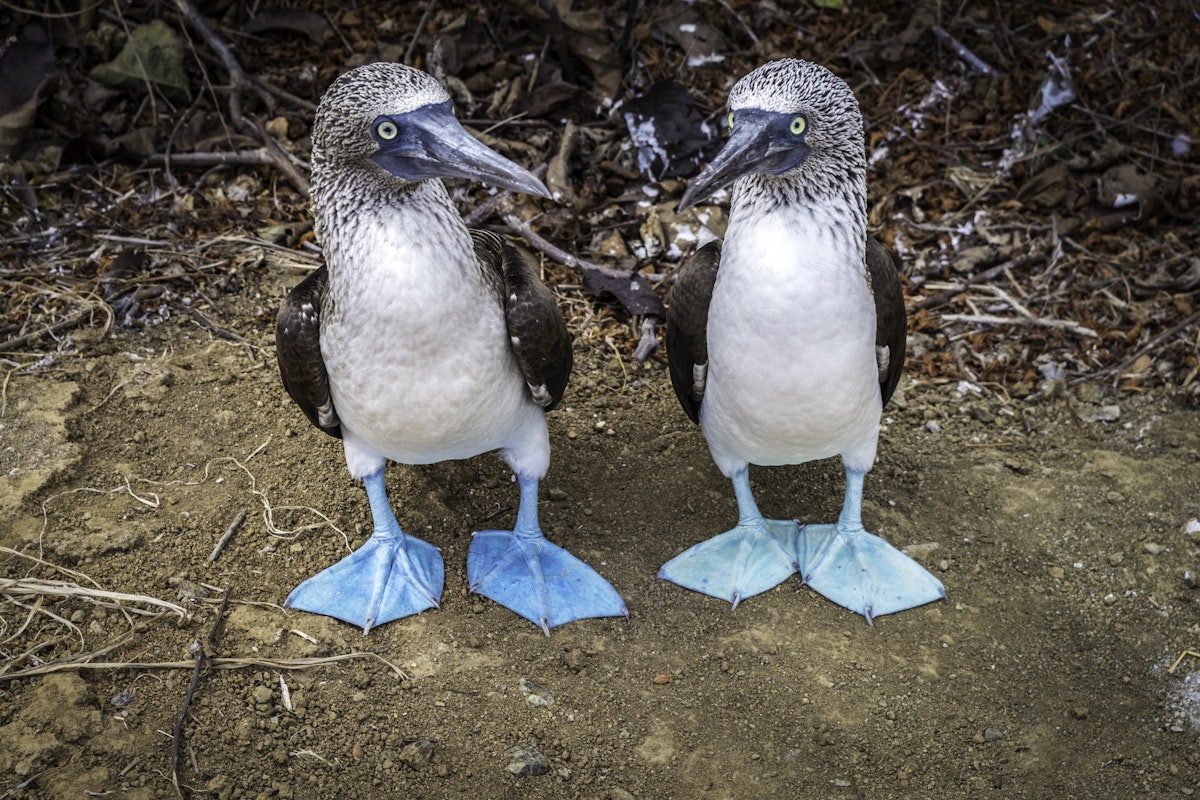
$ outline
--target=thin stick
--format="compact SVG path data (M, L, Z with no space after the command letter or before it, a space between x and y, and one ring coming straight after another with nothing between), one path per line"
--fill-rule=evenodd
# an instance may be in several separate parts
M1009 260L971 276L968 280L951 288L923 298L912 305L912 311L926 309L942 305L958 295L968 290L971 286L988 281L1009 270L1023 268L1045 260L1046 256L1041 252L1035 252Z
M435 6L435 2L431 0L427 4L422 16L415 29L404 56L403 63L410 66L413 64L413 57L419 38L424 31L427 22Z
M327 665L342 661L366 658L378 660L386 666L400 679L405 680L408 676L398 667L375 653L358 651L339 655L316 658L272 659L237 657L209 658L206 665L211 669L239 669L254 667L288 670L295 670ZM156 662L80 662L68 661L49 663L1 675L0 682L21 678L67 671L106 670L161 670L194 669L194 661Z
M464 218L464 222L468 228L477 227L510 197L514 194L512 190L507 189L489 197L479 204ZM539 179L543 177L548 167L547 162L542 162L531 171Z
M1098 334L1093 330L1068 320L1048 319L1029 316L1015 317L1002 317L993 315L951 314L942 314L941 319L948 322L964 322L978 324L988 324L1030 326L1043 327L1068 331L1087 338L1099 338Z
M529 224L514 214L505 214L503 218L505 222L512 230L525 239L536 249L544 253L552 259L566 266L584 271L596 271L610 278L627 279L631 276L628 270L618 270L581 259L559 248L534 232Z
M1114 366L1108 367L1097 372L1096 375L1104 375L1115 373L1119 375L1139 358L1159 347L1161 343L1200 320L1200 310L1163 332L1154 337L1151 341L1120 363Z
M224 593L222 601L213 624L204 642L196 641L197 653L191 682L184 699L182 708L173 729L172 740L172 780L179 796L183 800L184 794L179 779L179 764L183 727L209 652L218 627L227 609L231 590L227 588Z
M242 509L217 542L213 550L208 559L208 563L214 563L236 531L240 528L247 516L247 511Z
M995 70L963 45L955 37L939 26L933 26L932 30L942 42L953 49L961 59L967 63L974 70L986 76L991 76L995 74Z
M197 167L226 166L256 166L261 165L270 166L277 163L265 147L253 150L191 152L168 155L164 154L153 154L148 157L147 163L157 167L174 166Z

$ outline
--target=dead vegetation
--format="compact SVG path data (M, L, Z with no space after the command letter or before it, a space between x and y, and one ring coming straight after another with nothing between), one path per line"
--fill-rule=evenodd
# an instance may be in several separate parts
M531 166L543 167L558 204L511 197L488 203L471 221L526 234L547 257L545 272L564 298L583 343L648 357L671 271L702 236L721 233L720 209L673 213L684 182L719 143L722 97L732 81L762 60L794 54L825 63L851 80L868 120L874 231L903 259L912 313L910 371L926 379L968 380L991 392L1023 398L1063 382L1097 381L1129 392L1159 387L1197 396L1200 265L1195 221L1200 207L1200 129L1190 101L1200 83L1200 56L1187 40L1195 20L1184 4L1071 4L1053 9L925 6L913 15L882 7L803 2L789 9L752 3L431 3L351 9L318 4L309 10L176 0L170 3L56 5L52 14L7 7L0 14L8 33L0 133L5 151L0 348L11 367L42 369L79 347L72 332L84 327L136 327L183 315L225 337L271 326L274 298L267 298L251 317L231 315L229 299L263 271L315 263L305 192L308 124L323 87L350 65L377 58L406 60L439 76L454 93L459 114L488 142ZM456 195L468 214L483 200L479 187L458 187Z
M239 2L52 3L46 13L5 3L0 12L7 39L0 54L0 357L5 375L53 370L110 331L177 323L197 326L270 367L271 354L257 343L272 329L278 297L260 289L270 274L300 275L320 262L307 208L308 129L320 93L342 70L375 58L402 60L438 75L453 93L460 117L489 144L543 174L558 202L485 193L479 186L454 186L454 195L470 223L506 229L543 256L545 278L557 290L580 347L636 359L657 358L655 332L674 267L708 236L721 234L724 216L719 205L675 213L687 180L720 143L723 96L736 78L766 59L793 55L823 62L851 81L867 119L873 230L903 261L910 311L909 374L924 382L970 382L976 392L1034 404L1071 384L1093 383L1115 392L1162 392L1194 404L1200 396L1200 121L1193 105L1200 81L1195 12L1182 3L926 6L912 14L904 3L602 2L511 0L502 3L314 4L307 10ZM294 670L342 659L378 659L399 679L405 674L374 652L292 660L212 655L220 611L189 659L145 660L133 645L149 627L195 622L180 604L111 589L47 559L3 547L8 576L0 580L0 681L80 670L193 671L188 701L204 668ZM317 510L272 505L244 464L231 460L248 478L268 533L282 537L274 512L299 513L310 527L334 525ZM78 623L95 606L126 627L95 648ZM221 587L198 584L189 599L211 611L221 600ZM245 511L232 519L209 561L237 531Z

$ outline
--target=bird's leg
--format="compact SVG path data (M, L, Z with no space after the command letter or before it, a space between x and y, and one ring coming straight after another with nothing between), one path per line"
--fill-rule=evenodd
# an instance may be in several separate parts
M489 530L475 533L468 554L468 575L471 591L484 595L540 626L548 636L551 627L586 618L628 615L624 603L610 584L590 567L564 549L548 541L540 529L538 518L538 479L521 477L518 513L513 531Z
M659 577L693 590L729 601L735 609L741 600L776 586L797 571L796 552L797 523L793 520L767 520L758 511L749 483L748 468L744 467L731 476L740 514L736 527L693 546L669 561L658 572Z
M285 604L290 607L334 617L364 627L364 634L373 626L414 614L432 607L438 607L444 579L444 567L438 548L402 532L389 503L384 482L383 467L363 478L374 522L373 534L359 549L331 567L301 583L289 596Z
M941 583L924 568L879 537L866 531L861 520L861 511L864 473L846 468L846 489L842 511L836 524L808 525L801 526L797 548L797 559L805 582L813 589L839 605L862 615L872 624L875 617L904 610L946 597Z

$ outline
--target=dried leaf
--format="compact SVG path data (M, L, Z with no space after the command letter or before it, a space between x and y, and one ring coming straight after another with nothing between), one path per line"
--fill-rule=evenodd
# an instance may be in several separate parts
M310 11L295 9L263 10L246 22L243 29L247 33L256 33L280 30L304 34L313 44L321 45L330 29L329 23L323 15Z
M0 52L0 157L7 158L13 153L27 131L32 127L40 100L51 92L55 77L54 54L44 32L40 25L32 24L25 27L15 41Z
M654 28L673 41L686 52L688 66L694 68L718 64L724 61L731 48L728 42L721 32L709 24L702 13L694 5L683 3L672 3L658 13Z
M665 317L665 311L661 298L655 293L646 279L638 273L631 273L630 278L621 278L609 277L596 270L584 271L582 286L592 296L599 298L609 295L616 298L632 316L652 316Z
M570 11L570 0L558 0L554 3L558 9L560 19L567 30L567 40L570 51L587 66L594 82L594 91L597 96L608 101L614 100L620 91L623 69L623 65L612 39L612 30L601 11Z
M655 83L647 92L625 103L623 117L632 139L638 150L638 166L641 173L654 180L660 180L665 177L690 177L698 172L702 164L714 154L720 143L713 126L709 125L694 104L691 96L685 88L671 81Z
M181 43L175 31L162 20L155 20L134 29L124 47L115 59L94 68L90 74L93 79L110 86L136 90L145 90L148 82L170 99L186 99L191 96L183 66Z

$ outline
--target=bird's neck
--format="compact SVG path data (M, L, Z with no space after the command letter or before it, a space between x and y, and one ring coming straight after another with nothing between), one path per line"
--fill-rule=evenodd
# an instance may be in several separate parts
M865 164L862 170L852 169L841 175L826 171L810 173L803 176L752 174L739 179L735 185L731 203L731 224L735 216L759 217L780 214L810 218L819 225L834 224L848 225L866 233L866 199Z
M470 235L440 180L385 185L371 180L354 181L353 177L340 176L334 180L313 179L313 206L316 236L324 251L332 283L365 278L364 271L407 274L412 280L422 280L426 271L452 281L457 270L476 268Z
M765 230L782 251L788 251L805 260L827 261L831 259L860 267L865 264L866 217L866 180L846 177L840 182L822 182L809 176L801 180L794 177L755 174L738 179L732 197L726 245L736 244L743 234L754 236Z

